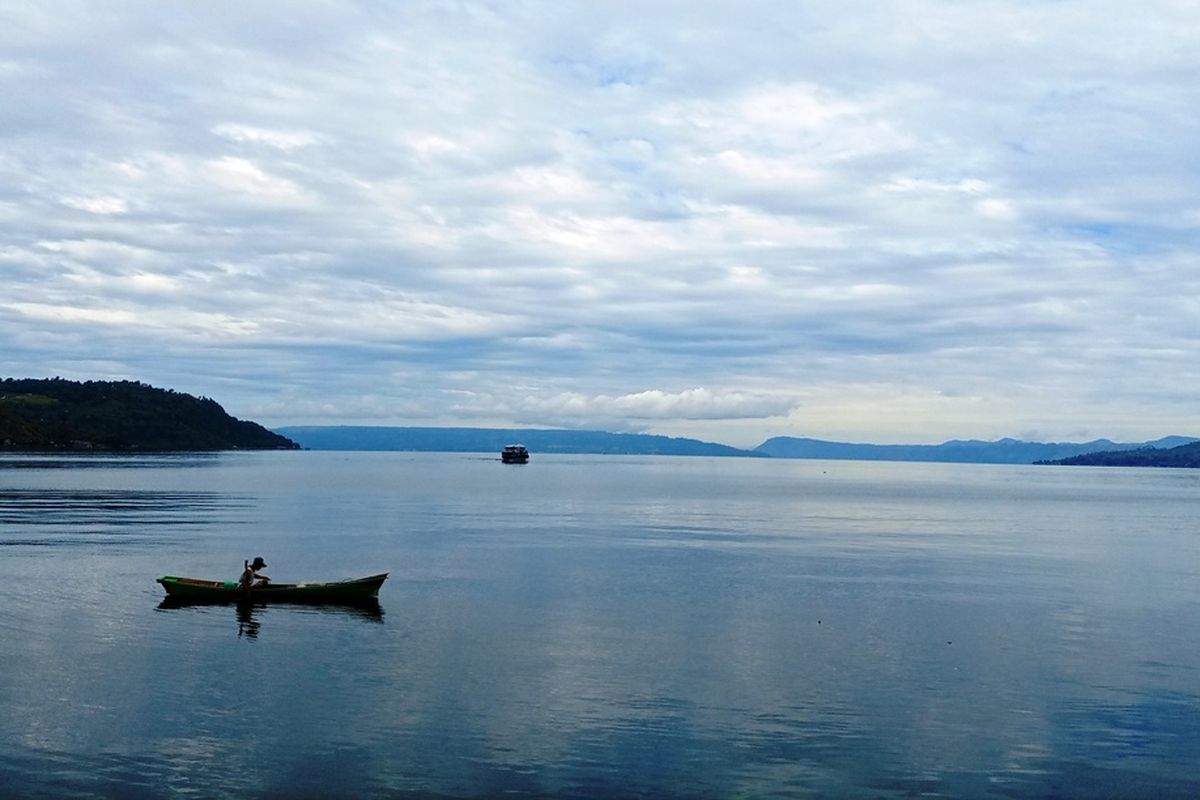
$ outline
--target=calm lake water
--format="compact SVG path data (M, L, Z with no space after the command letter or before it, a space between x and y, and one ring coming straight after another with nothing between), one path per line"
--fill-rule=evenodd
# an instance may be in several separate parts
M0 796L7 797L705 797L1195 797L1200 791L1200 471L539 455L527 466L502 466L493 454L273 452L131 457L0 456ZM390 571L378 613L296 607L160 609L160 574L234 578L254 555L264 555L276 580L333 579Z

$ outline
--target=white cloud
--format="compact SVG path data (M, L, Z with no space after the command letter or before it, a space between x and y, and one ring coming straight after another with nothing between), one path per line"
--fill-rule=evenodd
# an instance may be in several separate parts
M576 409L588 416L616 417L635 420L676 419L736 419L769 417L784 414L791 408L792 403L789 399L738 392L715 392L700 387L677 392L665 392L661 390L652 390L612 397L603 395L588 397L572 393L551 398L547 401L550 406Z
M260 199L274 204L291 205L302 205L308 202L307 192L293 181L268 174L265 170L250 160L236 157L226 156L206 162L203 168L206 175L217 187L255 199Z
M245 142L266 145L287 152L311 146L321 141L321 137L310 132L301 131L270 130L253 126L230 123L224 123L214 127L213 132L220 136L235 142Z
M682 420L694 423L707 421L730 422L786 417L793 407L795 399L785 396L743 391L714 391L699 387L674 392L655 389L622 395L587 395L566 390L549 396L520 393L535 387L511 387L513 391L503 393L492 391L456 391L453 406L455 413L477 416L492 413L524 424L603 429L617 431L645 431L662 422Z
M764 0L735 10L716 5L599 6L580 4L362 6L296 2L282 28L272 7L188 16L151 6L49 13L35 3L6 6L0 84L12 102L0 130L0 318L10 370L39 375L48 364L96 365L217 396L233 409L252 406L299 423L364 417L512 424L606 425L749 440L769 432L899 440L1079 429L1075 421L1153 435L1191 430L1197 357L1197 189L1194 56L1200 13L1192 3L1150 0L1133 15L1114 3L919 0L812 7ZM283 403L308 391L329 400L315 406ZM380 373L404 379L377 387Z
M129 209L127 203L123 198L110 196L100 196L96 197L71 197L63 198L62 203L69 207L99 215L118 215L127 213Z

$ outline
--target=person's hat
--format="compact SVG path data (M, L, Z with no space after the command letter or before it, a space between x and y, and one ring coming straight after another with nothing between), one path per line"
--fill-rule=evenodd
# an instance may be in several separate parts
M266 563L261 556L257 556L253 561L251 565L252 569L255 569L267 567Z

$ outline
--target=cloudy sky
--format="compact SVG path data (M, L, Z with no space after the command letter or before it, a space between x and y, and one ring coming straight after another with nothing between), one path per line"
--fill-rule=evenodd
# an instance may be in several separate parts
M1200 9L1197 0L920 0L816 2L460 2L48 3L6 1L0 11L0 376L138 380L216 399L232 414L269 424L369 424L587 427L681 435L747 446L777 434L879 442L938 442L949 438L1126 439L1200 433Z

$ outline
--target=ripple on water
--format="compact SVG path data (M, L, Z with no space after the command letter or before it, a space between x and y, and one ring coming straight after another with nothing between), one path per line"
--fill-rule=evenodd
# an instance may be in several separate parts
M177 524L181 521L201 523L227 520L228 511L249 507L248 501L239 501L223 493L197 491L189 492L142 490L42 490L0 490L0 526L17 525L35 525L40 528L61 526L100 525L107 527L126 527L132 524L147 525Z

